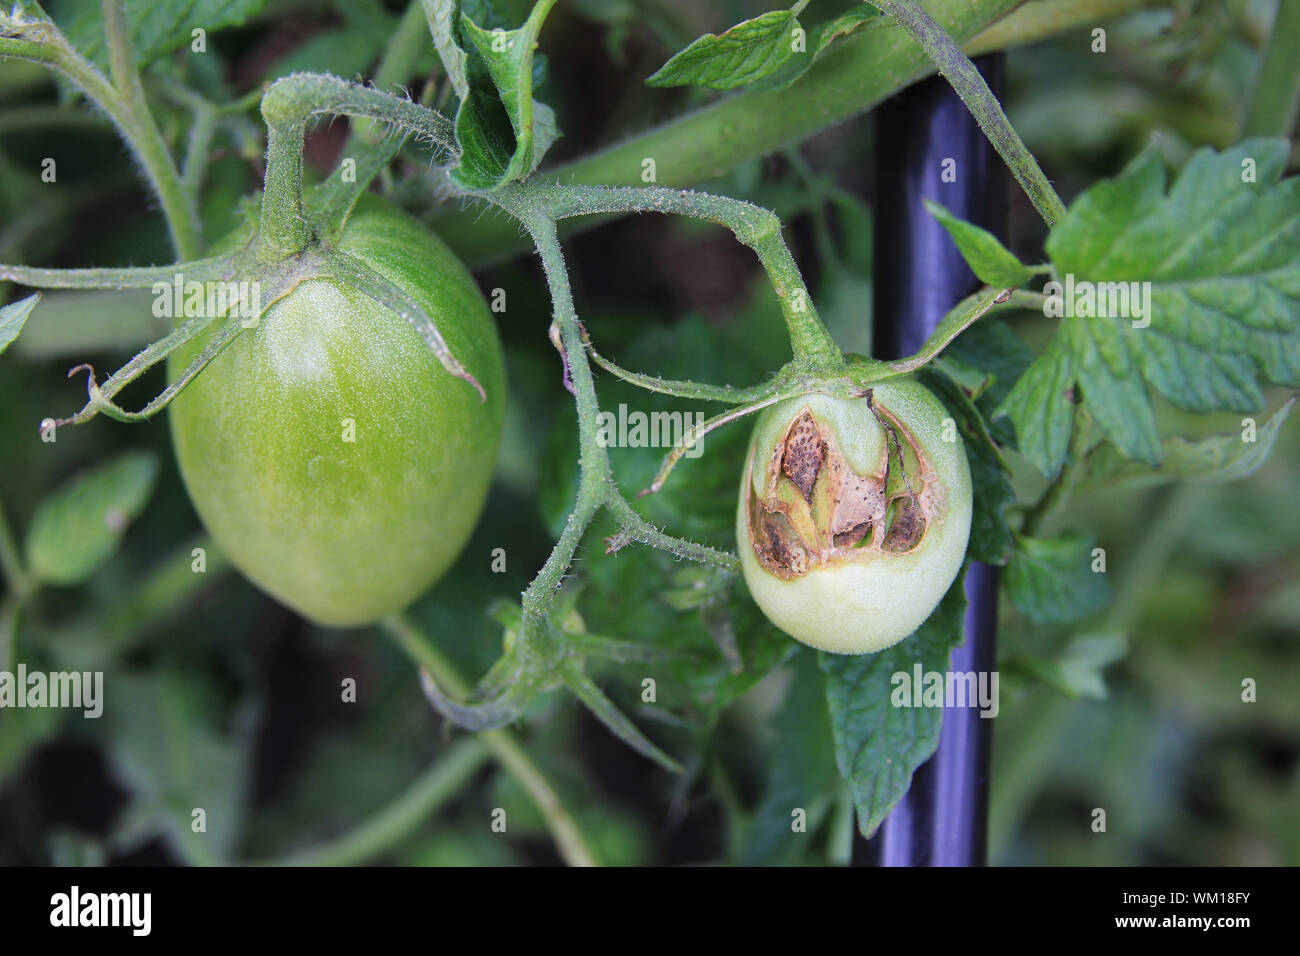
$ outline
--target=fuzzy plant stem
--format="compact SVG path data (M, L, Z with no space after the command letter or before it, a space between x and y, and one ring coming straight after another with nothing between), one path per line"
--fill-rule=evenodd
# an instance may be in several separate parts
M419 141L448 154L455 152L454 134L450 121L438 113L413 102L327 74L293 74L274 83L262 98L261 111L268 130L267 171L260 220L259 258L271 263L299 255L314 238L302 209L303 149L306 126L319 115L338 115L375 120L412 131Z
M923 48L969 110L990 142L1004 160L1034 206L1049 227L1053 227L1065 214L1065 207L1038 164L1008 120L999 102L970 60L943 28L919 3L908 0L869 0L872 4L891 17Z
M183 184L175 163L152 116L140 82L122 0L103 0L102 6L105 34L113 80L109 80L89 61L77 52L51 21L32 21L14 36L0 37L0 57L10 56L34 62L63 74L109 117L139 161L163 211L178 260L193 259L201 250L197 211Z
M572 866L596 866L596 857L573 816L562 803L549 779L523 749L514 734L504 729L484 730L478 736L501 764L525 789L544 818L562 858ZM469 691L465 682L430 640L403 615L395 615L381 622L382 628L418 667L426 671L442 686L458 696L463 696Z

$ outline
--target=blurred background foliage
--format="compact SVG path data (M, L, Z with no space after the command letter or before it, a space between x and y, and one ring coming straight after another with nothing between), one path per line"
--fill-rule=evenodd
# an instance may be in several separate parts
M529 772L444 727L423 700L412 664L377 631L327 631L305 623L242 581L206 543L173 464L164 420L129 426L101 418L42 443L35 423L79 408L82 385L63 376L78 361L113 368L156 331L146 294L53 293L0 364L0 501L20 540L51 489L128 451L153 459L151 495L114 554L81 582L42 589L20 617L13 657L33 669L104 670L107 704L102 720L51 710L0 711L0 863L211 862L296 858L410 864L529 864L565 859L531 793ZM1101 611L1069 627L1033 623L1004 600L1000 613L1001 712L995 727L990 860L1003 864L1300 864L1300 430L1290 425L1262 470L1233 485L1167 485L1137 492L1085 485L1045 531L1082 530L1106 549L1114 599ZM775 632L746 598L706 572L636 546L607 558L596 523L570 581L589 632L661 647L663 659L593 666L592 677L687 769L674 778L630 751L564 695L552 695L508 734L600 861L608 863L840 863L850 856L853 814L835 768L813 654ZM1238 138L1275 2L1176 2L1107 22L1108 53L1092 54L1086 29L1010 52L1008 113L1067 200L1156 140L1174 164L1199 145L1225 146ZM671 377L750 385L786 360L782 322L758 266L726 233L694 223L644 217L605 224L568 242L580 313L602 352L625 366ZM483 672L497 656L503 632L487 608L518 593L544 558L573 494L575 419L546 330L550 305L533 259L524 256L476 273L484 290L502 289L511 407L489 510L457 566L411 613L466 678ZM30 65L0 62L0 261L65 267L166 262L167 237L112 129ZM551 160L573 158L712 98L706 91L647 89L642 80L691 39L765 10L750 0L579 0L561 5L543 34L545 90L565 133ZM870 119L857 119L704 185L777 210L830 327L846 350L870 351L872 215L874 134ZM398 3L281 2L210 38L207 56L160 56L146 78L178 80L217 102L235 101L293 68L366 75L402 13ZM674 533L730 549L735 488L748 429L714 432L643 510ZM253 111L222 124L203 201L206 234L221 235L260 179L262 146ZM409 206L427 203L426 156L408 148L382 185ZM1239 415L1192 416L1161 406L1161 433L1198 437L1241 429ZM603 408L703 410L599 378ZM616 475L626 492L649 484L660 450L615 449ZM1029 262L1041 258L1042 227L1020 195L1013 197L1013 247ZM333 167L347 130L341 119L312 134L307 158L318 176ZM181 148L189 114L160 94L155 100L165 137ZM1006 326L1036 351L1052 331L1040 315L1009 315ZM1011 452L1021 502L1036 500L1042 480ZM808 810L808 833L790 833L790 807ZM57 186L40 182L40 161L57 158ZM436 65L431 52L410 80L416 92ZM164 384L155 372L132 389L147 398ZM460 768L435 801L438 766ZM207 571L191 571L193 547L209 547ZM1108 832L1090 831L1092 808L1107 809ZM1242 704L1241 681L1258 681L1258 702ZM656 704L641 703L643 678L656 679ZM190 828L194 807L206 810L206 834ZM507 833L491 831L494 809L506 810ZM344 679L356 679L356 703L341 701ZM490 569L496 547L508 555L504 574ZM406 797L425 809L402 817ZM487 4L509 21L509 2Z

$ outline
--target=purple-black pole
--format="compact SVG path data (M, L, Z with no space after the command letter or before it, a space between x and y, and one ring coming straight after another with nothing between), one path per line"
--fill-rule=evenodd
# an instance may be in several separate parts
M1006 241L1008 184L1005 167L965 107L942 77L912 85L878 110L874 322L874 354L879 358L896 358L915 353L950 308L979 285L946 232L922 205L923 198L940 202L960 218L977 224ZM870 841L858 840L853 862L889 866L978 866L987 863L988 773L992 719L981 718L976 707L945 709L938 751L915 773L909 791ZM973 562L968 569L965 588L968 601L965 642L952 652L950 670L977 673L995 669L997 568ZM996 95L1001 96L1003 59L994 54L975 62Z

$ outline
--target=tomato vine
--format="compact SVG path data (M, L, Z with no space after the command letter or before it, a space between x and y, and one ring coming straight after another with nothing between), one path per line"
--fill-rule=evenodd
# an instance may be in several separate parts
M1258 376L1282 385L1296 382L1295 324L1273 313L1263 323L1243 321L1239 304L1205 296L1166 300L1189 312L1137 345L1123 324L1087 332L1064 322L1044 355L1026 365L995 404L984 393L989 381L957 383L933 364L964 333L999 309L1025 308L1046 313L1050 296L1020 288L1034 276L1056 277L1097 265L1087 241L1094 227L1123 254L1130 205L1156 224L1151 234L1178 236L1209 216L1166 189L1163 167L1147 153L1118 179L1067 209L964 52L998 48L1140 4L1121 0L1035 6L997 0L919 4L882 0L830 24L816 34L825 41L794 74L769 66L721 81L742 92L602 153L550 169L540 165L557 132L552 111L533 95L535 49L554 0L538 1L519 28L487 30L450 3L411 3L370 86L315 71L292 73L240 100L218 104L167 79L147 89L135 58L124 0L102 0L108 74L84 55L37 9L0 15L0 53L57 70L103 111L124 137L166 221L177 263L158 267L61 270L0 264L0 278L40 289L147 289L180 273L200 283L256 274L266 285L258 316L202 315L183 321L102 381L88 365L84 408L42 427L84 423L100 414L133 423L160 412L270 309L308 280L331 277L406 319L458 386L488 396L416 298L340 247L355 205L409 144L425 150L421 187L440 199L443 224L464 223L467 209L481 219L458 239L477 262L510 253L525 236L539 259L552 305L546 334L558 353L554 387L571 391L577 422L576 489L553 548L521 595L493 611L503 633L503 654L474 687L467 686L410 620L400 613L384 619L382 629L419 668L427 700L448 721L485 734L486 746L527 782L540 805L550 798L503 732L543 693L565 687L619 738L669 771L683 767L625 716L586 673L588 658L636 659L654 649L587 633L567 579L597 518L614 519L606 554L639 544L697 564L728 583L742 571L739 555L674 533L647 518L619 482L600 433L596 368L644 392L720 405L681 437L641 494L661 492L686 451L716 430L810 394L871 405L873 389L914 374L939 396L966 441L985 539L971 542L970 559L1002 563L1033 551L1033 537L1089 473L1121 474L1118 458L1156 468L1168 451L1157 432L1147 387L1194 411L1253 406ZM1046 262L1024 264L992 236L934 204L929 208L983 284L950 311L916 354L887 362L844 353L824 325L776 214L755 204L689 188L740 157L766 152L849 117L936 68L954 86L1050 231ZM559 226L601 215L675 215L724 227L757 258L780 308L791 357L764 381L740 385L665 378L623 366L601 351L579 314ZM266 145L264 189L234 242L206 255L197 207L213 138L223 123ZM1237 164L1258 159L1262 174L1230 201L1258 202L1283 170L1284 143L1260 139L1192 158L1189 176L1227 196ZM307 188L303 152L312 124L336 117L352 121L345 156L356 159L355 173ZM1019 437L1019 450L1046 478L1038 500L1013 511L1005 458L990 431L992 419L1009 419ZM158 396L134 411L118 403L124 389L161 361L201 340L205 344ZM960 572L933 615L915 627L937 659L960 632ZM12 640L17 611L33 587L0 513L0 562L13 586L2 622ZM148 105L152 92L192 114L183 163L174 158ZM410 69L428 33L442 61L442 82L411 95L388 92ZM667 155L661 173L674 187L634 182L650 142ZM1250 112L1252 132L1286 119L1286 104L1269 100ZM551 821L570 860L588 858L581 838L556 814ZM669 76L706 87L720 79L685 60ZM472 772L483 753L466 747L450 765L452 779ZM6 306L5 327L21 328L39 298ZM436 801L448 784L436 775L420 784L422 801ZM1202 360L1208 343L1230 342L1230 358ZM1196 256L1180 245L1152 270ZM1038 550L1053 556L1079 547L1073 538ZM1279 41L1268 53L1275 71L1290 47ZM858 802L864 830L881 809ZM792 25L807 3L774 16ZM1277 238L1271 233L1248 244L1248 254ZM848 699L851 681L840 680L839 699ZM256 100L263 124L245 115ZM712 34L687 49L707 51Z

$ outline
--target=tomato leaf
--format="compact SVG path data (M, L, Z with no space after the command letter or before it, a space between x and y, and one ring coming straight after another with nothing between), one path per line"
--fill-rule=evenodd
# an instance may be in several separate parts
M1067 321L1059 332L1073 356L1076 381L1082 389L1084 402L1104 432L1130 457L1155 465L1160 463L1159 435L1153 407L1146 389L1138 377L1136 367L1117 338L1123 334L1115 324L1103 320L1095 323Z
M1250 139L1221 152L1206 148L1194 154L1168 189L1163 162L1155 149L1143 153L1118 178L1098 183L1079 196L1046 241L1058 283L1044 288L1065 317L1056 337L1070 356L1069 378L1082 386L1083 398L1097 422L1125 456L1158 466L1162 453L1148 388L1154 388L1176 405L1195 412L1218 410L1254 411L1263 404L1259 377L1280 385L1300 386L1300 179L1281 180L1290 144L1281 139ZM1057 356L1050 371L1037 373L1033 391L1043 393L1045 383L1060 387L1066 370ZM1060 464L1059 444L1043 443L1037 462L1049 472ZM1054 406L1052 426L1043 433L1059 434L1062 411ZM1020 415L1037 416L1024 404L1029 395L1020 395Z
M29 565L34 576L48 584L69 585L84 581L117 549L126 528L142 511L153 489L158 469L157 459L152 453L136 451L124 454L83 474L58 489L39 504L26 538L26 551Z
M1015 288L1027 281L1033 274L993 234L978 226L960 219L939 203L924 199L925 207L951 236L962 256L980 281L998 289Z
M469 95L468 58L459 43L460 0L421 0L431 32L435 46L447 75L459 100L464 101Z
M462 157L450 174L463 188L482 192L524 178L536 168L547 151L560 134L551 108L533 98L536 41L553 1L537 3L523 27L512 29L482 27L463 10L461 0L422 0L434 41L460 102L455 121L455 130Z
M1136 487L1148 487L1183 480L1210 482L1230 482L1249 476L1266 461L1275 443L1281 427L1296 403L1293 396L1247 440L1247 430L1192 441L1179 437L1168 438L1162 444L1162 466L1155 470L1128 459L1111 442L1098 446L1087 458L1087 481Z
M121 850L161 837L177 850L179 857L228 861L236 849L242 826L255 723L251 709L236 707L228 717L212 682L198 675L159 670L149 674L117 673L113 678L115 692L106 708L108 749L116 779L133 795L131 811L118 820L112 840ZM200 833L193 830L195 808L203 809L205 827ZM222 725L233 725L231 731L218 731Z
M21 332L27 320L35 307L41 300L42 294L38 292L25 298L4 306L0 308L0 354L2 354Z
M924 671L947 671L951 649L963 640L966 604L964 568L934 612L911 637L878 653L855 656L820 654L820 665L827 678L826 689L837 765L853 796L861 833L869 838L906 793L915 770L933 754L938 745L943 708L922 706L900 707L892 703L892 676L898 672L909 676L918 662Z
M721 34L704 34L674 56L646 81L649 86L699 85L718 90L734 89L775 74L793 57L803 31L795 15L789 9L769 12L737 24Z
M878 12L864 4L809 31L802 27L796 15L805 4L796 4L793 9L772 11L737 24L721 34L703 34L671 58L645 82L654 87L695 85L721 91L747 87L758 90L785 89L802 75L835 38L851 33L864 23L878 19Z
M1075 377L1074 356L1059 337L1052 341L1045 352L1026 369L999 406L996 414L1009 416L1015 427L1018 448L1047 478L1056 477L1066 459L1074 418L1073 388Z
M1103 673L1105 667L1124 657L1128 651L1127 635L1118 631L1103 631L1075 636L1060 654L1052 658L1019 658L1007 662L1008 667L1023 670L1069 697L1076 698L1105 699L1107 694Z
M1111 600L1112 590L1106 575L1092 571L1094 539L1077 533L1068 533L1052 539L1041 539L1015 535L1015 545L1007 570L1007 583L1009 596L1018 609L1028 617L1039 623L1066 623L1080 619L1104 607Z
M193 30L205 30L205 42L210 42L211 35L220 29L241 26L262 10L267 0L125 0L125 10L137 64L145 66L162 56L195 42ZM101 7L98 2L78 2L71 5L75 11L66 13L69 3L47 3L54 18L71 44L103 71L108 69L108 57Z

